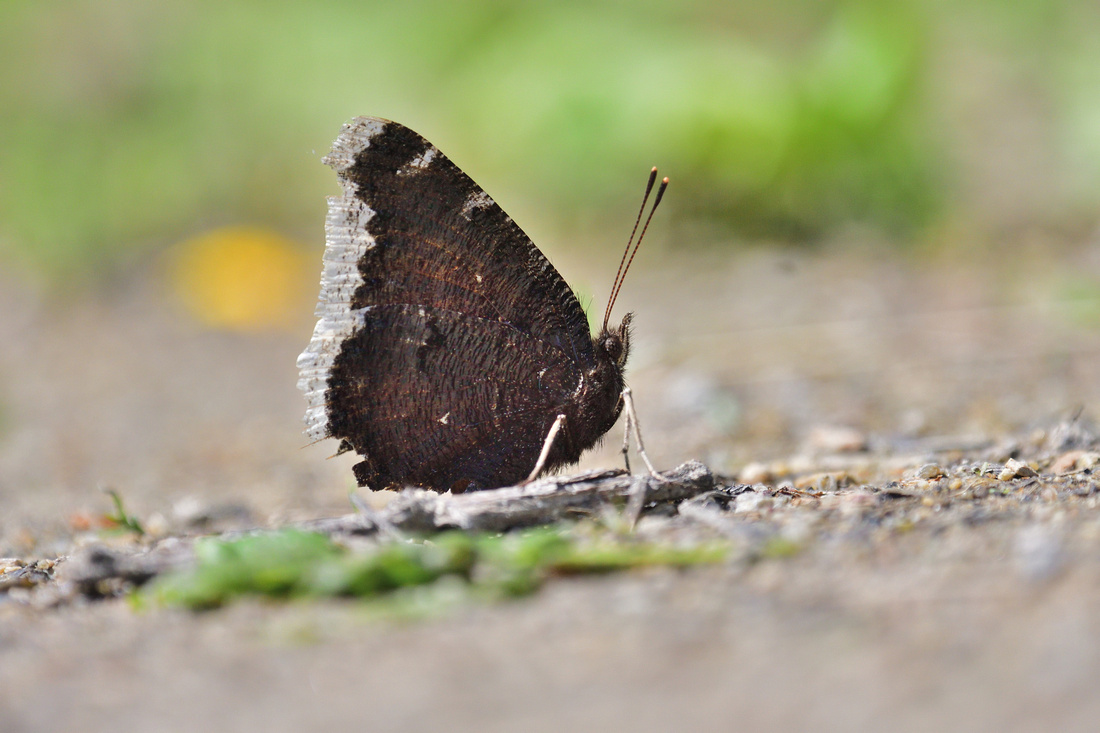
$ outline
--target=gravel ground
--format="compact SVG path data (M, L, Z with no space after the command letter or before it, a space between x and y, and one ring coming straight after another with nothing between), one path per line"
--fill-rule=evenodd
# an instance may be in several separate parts
M1100 446L1092 422L1100 405L1100 338L1095 305L1067 284L1100 277L1100 249L961 258L931 252L906 256L858 250L823 253L651 253L620 299L637 310L637 349L630 374L651 455L660 467L698 457L732 482L754 485L638 524L642 535L684 541L724 538L735 550L723 566L555 580L530 599L491 606L463 606L440 618L414 622L380 621L352 602L272 605L249 602L202 615L156 608L137 612L124 600L43 602L52 583L0 591L0 703L5 731L182 729L241 730L363 729L631 729L1006 730L1092 730L1100 708L1092 688L1100 667L1100 493L1092 473ZM330 446L303 447L293 362L312 324L286 334L246 335L205 332L174 309L154 269L120 279L109 294L44 295L17 282L0 283L0 551L7 577L107 540L93 525L111 507L100 487L113 487L156 534L262 527L347 512L351 457L326 461ZM617 433L581 467L616 466ZM581 269L563 255L560 269L575 282Z

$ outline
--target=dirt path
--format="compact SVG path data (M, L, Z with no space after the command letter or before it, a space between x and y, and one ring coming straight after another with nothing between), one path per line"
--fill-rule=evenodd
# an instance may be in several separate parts
M1053 259L921 263L859 253L807 256L754 253L733 258L696 254L639 272L622 296L638 313L638 340L631 378L651 452L662 467L694 458L763 486L703 515L646 516L638 531L657 538L727 539L737 551L722 566L555 580L530 599L499 605L462 607L434 620L404 623L372 619L359 605L341 602L280 605L246 602L207 615L160 609L135 612L123 599L42 607L33 589L0 593L0 703L5 731L181 729L244 730L365 729L616 729L1035 730L1091 730L1100 710L1093 688L1100 666L1100 495L1088 464L1100 446L1088 425L1100 405L1100 330L1063 283L1096 268L1086 250ZM13 282L0 288L0 557L55 559L103 538L87 524L111 508L97 486L110 485L155 532L170 534L280 524L348 512L349 460L325 461L326 447L302 448L293 362L307 332L266 336L205 333L178 316L152 276L125 282L109 296L49 303ZM583 467L616 465L617 432ZM1011 457L1039 470L1004 468Z

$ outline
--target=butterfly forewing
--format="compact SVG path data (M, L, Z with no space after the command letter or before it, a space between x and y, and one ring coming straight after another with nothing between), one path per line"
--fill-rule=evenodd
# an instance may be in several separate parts
M373 306L363 328L347 340L333 367L328 386L330 400L345 407L329 419L333 435L347 440L366 459L356 474L364 484L376 487L407 483L447 489L464 480L481 487L521 481L533 467L544 437L560 407L575 390L580 377L576 367L555 348L499 322L483 320L435 307Z
M353 309L382 302L440 306L478 317L499 320L564 348L589 344L588 321L567 284L521 229L480 187L425 139L397 123L369 119L369 123L382 123L380 132L365 138L362 119L347 127L335 147L365 143L342 170L331 155L345 186L346 195L361 201L375 213L366 225L376 244L358 264L364 282L352 301Z

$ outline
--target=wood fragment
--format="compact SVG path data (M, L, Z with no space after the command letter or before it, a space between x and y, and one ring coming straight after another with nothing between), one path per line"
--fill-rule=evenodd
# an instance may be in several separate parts
M602 505L614 500L628 499L633 490L640 492L639 483L645 486L641 506L655 502L676 502L711 490L715 483L709 468L692 460L658 478L646 475L633 476L620 471L590 472L572 476L552 476L525 485L456 495L442 494L420 489L406 489L378 514L380 519L404 532L427 532L453 528L475 531L499 531L551 523L579 513L596 513ZM378 530L371 518L360 514L305 523L302 528L330 534L371 534Z

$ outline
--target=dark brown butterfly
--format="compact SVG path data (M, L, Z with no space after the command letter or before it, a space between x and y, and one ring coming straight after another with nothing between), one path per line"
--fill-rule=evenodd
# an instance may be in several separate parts
M340 452L353 450L363 458L353 469L359 485L375 489L412 485L442 491L483 489L516 484L543 471L574 463L610 429L624 408L624 367L629 353L631 313L617 326L608 326L610 311L629 263L624 254L599 335L591 337L586 316L572 290L528 237L478 185L420 135L397 123L377 118L357 118L345 126L325 161L338 173L344 195L329 199L321 289L313 338L298 360L300 389L307 395L306 434L315 441L330 437L340 440ZM647 200L657 175L654 168L646 192ZM659 203L668 179L656 193Z

